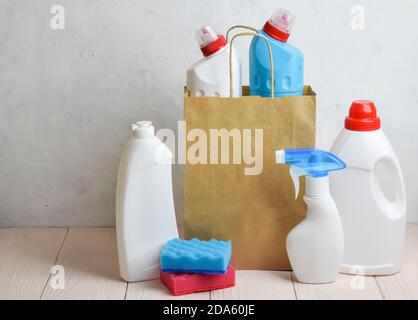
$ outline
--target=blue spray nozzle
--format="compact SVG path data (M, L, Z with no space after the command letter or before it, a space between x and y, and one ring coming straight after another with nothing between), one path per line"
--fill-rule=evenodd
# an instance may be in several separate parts
M303 171L308 175L313 177L317 177L326 176L330 170L332 171L344 169L346 165L342 160L335 155L329 152L317 149L285 149L276 151L276 163L282 163L297 167Z
M329 152L317 149L285 149L276 151L276 163L282 163L290 166L290 174L295 185L296 197L297 197L299 190L299 176L306 175L315 178L323 177L327 176L329 171L332 171L344 169L346 165L342 160L335 155Z

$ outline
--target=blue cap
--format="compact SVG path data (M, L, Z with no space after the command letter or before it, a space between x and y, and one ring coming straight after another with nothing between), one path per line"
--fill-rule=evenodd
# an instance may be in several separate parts
M313 177L320 177L327 176L329 171L332 171L344 169L346 165L342 160L335 155L329 152L317 149L286 149L276 151L276 162L290 165L295 167L306 173L306 175Z
M276 163L282 163L290 166L290 175L294 184L295 190L295 200L299 193L299 177L305 175L315 179L309 179L310 186L315 185L315 187L308 189L316 191L308 196L322 196L329 193L328 179L324 180L319 178L328 176L328 172L343 169L347 166L342 160L332 153L326 151L315 149L288 149L286 150L280 150L276 151Z

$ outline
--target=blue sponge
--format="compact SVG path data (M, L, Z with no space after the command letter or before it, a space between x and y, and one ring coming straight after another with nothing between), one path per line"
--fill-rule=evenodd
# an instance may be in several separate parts
M201 241L195 238L188 240L177 239L170 240L163 248L160 256L162 272L179 273L219 274L225 274L231 259L231 241L220 241L213 239L206 241Z

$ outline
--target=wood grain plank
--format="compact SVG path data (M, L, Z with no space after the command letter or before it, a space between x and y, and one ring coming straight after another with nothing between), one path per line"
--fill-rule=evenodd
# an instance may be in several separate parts
M115 228L70 228L64 244L58 257L57 264L62 265L65 271L65 285L64 289L52 289L51 279L45 289L42 299L124 299L127 287L127 283L120 279L119 272Z
M398 300L401 299L418 299L418 225L409 224L407 227L404 258L401 272L395 275L389 276L384 276L376 277L376 280L381 291L384 299Z
M292 278L296 293L297 300L381 300L382 296L380 292L374 277L356 276L339 274L336 281L334 283L324 284L306 284L298 282L292 271Z
M119 278L115 232L114 228L70 228L66 237L67 229L48 228L0 229L0 299L39 299L42 293L42 299L123 299L126 294L126 299L212 299L216 300L225 299L307 299L379 299L383 298L388 299L418 299L418 225L408 225L405 252L405 258L402 272L396 275L383 277L366 277L360 278L347 275L339 275L336 283L321 285L310 285L297 282L292 274L288 272L262 271L237 271L237 282L235 287L226 289L175 297L157 280L127 284ZM51 268L55 263L64 266L66 284L64 290L53 290L48 280ZM364 289L359 286L364 279Z
M129 283L126 298L126 300L210 300L210 293L208 292L195 293L186 295L179 296L175 296L171 294L169 290L163 285L159 279L155 280L147 281L133 283Z
M67 232L67 228L15 228L13 229L0 229L0 299L39 299L41 295L49 276L51 268L54 264L63 241Z
M218 300L232 299L241 300L258 300L262 299L271 300L295 300L296 298L290 274L290 272L280 271L267 271L245 270L238 270L236 276L236 286L232 288L217 290L211 292L211 300Z
M180 296L176 296L172 295L170 291L163 285L159 279L155 279L157 280L139 282L133 283L129 283L126 298L128 300L160 300L158 299L167 300L210 300L210 293L208 292L197 293ZM184 230L182 225L178 225L179 238L184 238Z

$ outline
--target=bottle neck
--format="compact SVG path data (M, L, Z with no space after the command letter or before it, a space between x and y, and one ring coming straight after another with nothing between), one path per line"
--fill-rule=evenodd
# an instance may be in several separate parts
M215 57L220 54L226 50L230 47L230 46L229 42L228 44L212 54L208 56L203 56L203 59L210 59Z
M319 198L326 197L330 194L329 187L329 180L328 175L326 176L320 177L316 177L306 176L305 183L305 196L311 198Z
M205 58L211 56L219 51L223 48L227 46L228 44L224 36L220 36L219 38L212 42L200 48L203 54Z
M150 138L154 136L155 132L154 128L151 121L139 121L133 124L132 125L132 133L133 137L141 139Z
M263 27L263 31L273 38L279 41L283 42L287 42L288 39L290 35L291 34L287 32L276 27L269 21L267 21Z

